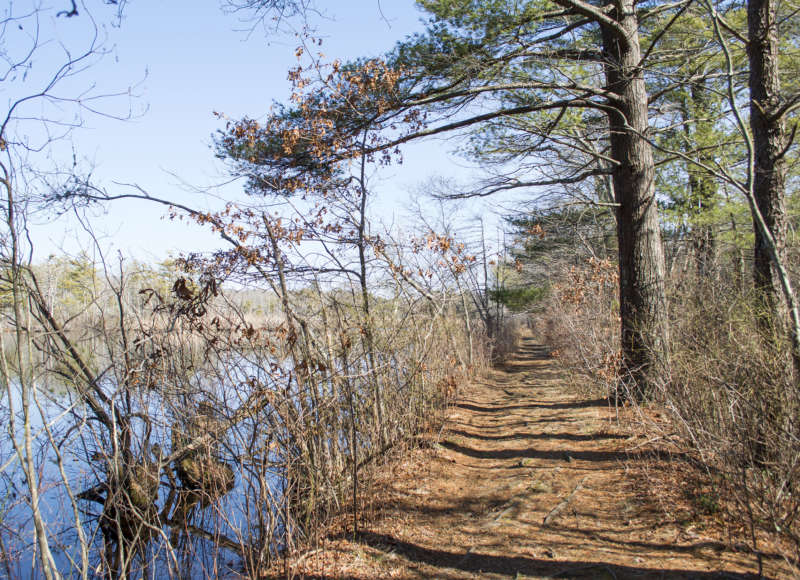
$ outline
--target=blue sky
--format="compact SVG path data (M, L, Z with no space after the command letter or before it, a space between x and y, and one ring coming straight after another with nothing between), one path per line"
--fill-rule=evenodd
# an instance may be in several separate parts
M242 116L263 117L272 102L286 100L290 88L285 73L296 63L295 50L299 41L288 31L268 35L259 27L249 33L238 15L225 14L217 1L201 2L174 1L157 3L134 0L127 5L121 28L106 26L109 55L74 79L73 92L95 83L99 91L131 90L135 98L110 101L106 106L110 111L125 112L130 103L134 118L125 122L86 114L82 127L73 133L71 146L97 181L113 191L121 190L114 182L137 184L149 192L203 209L219 203L192 190L226 182L224 168L214 159L210 137L222 124L212 114L218 110L235 119ZM422 28L420 12L411 0L362 0L350 2L328 2L327 15L313 20L324 41L320 49L328 57L342 59L378 55L390 49L396 41ZM105 250L119 250L143 260L160 260L176 252L213 248L220 245L216 237L202 229L165 221L163 208L132 202L115 202L103 212L95 212L91 220ZM459 176L468 173L463 162L446 155L453 143L433 141L406 148L404 165L383 171L375 183L377 198L371 213L386 222L397 222L409 192L431 175ZM64 250L73 253L88 243L77 222L67 216L34 227L37 257ZM55 20L62 42L82 44L86 31L75 18ZM241 187L235 184L216 190L225 199L240 195ZM39 63L40 71L57 62L62 55L56 50L52 63ZM69 5L65 0L50 0L52 6ZM62 143L59 156L73 155ZM95 6L94 13L102 17L103 6Z

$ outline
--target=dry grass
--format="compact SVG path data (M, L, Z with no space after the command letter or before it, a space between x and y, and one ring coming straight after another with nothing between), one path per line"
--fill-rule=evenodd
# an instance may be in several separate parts
M705 511L724 521L730 535L744 541L754 553L778 551L797 566L800 547L800 501L795 484L800 478L800 390L791 374L785 342L758 329L753 296L718 272L701 279L690 269L674 274L670 281L671 321L671 370L646 406L629 409L622 416L648 437L690 457L692 462L655 466L647 471L649 481L666 508L684 491L696 511ZM615 288L611 276L598 276L598 265L590 263L582 270L564 275L568 280L552 298L546 332L565 368L604 395L615 392L618 367L618 314L615 309Z

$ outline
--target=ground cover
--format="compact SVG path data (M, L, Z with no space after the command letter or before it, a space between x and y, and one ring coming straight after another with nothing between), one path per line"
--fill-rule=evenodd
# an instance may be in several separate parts
M683 455L648 440L646 433L632 433L618 419L620 411L607 400L590 397L570 384L544 347L528 336L506 364L464 388L452 408L443 429L430 445L403 455L378 473L370 517L354 537L346 522L319 547L288 558L288 577L369 579L374 578L554 578L758 578L757 559L716 504L723 499L685 487ZM761 545L764 578L789 578L793 575L783 558ZM654 485L653 477L662 478L662 486Z

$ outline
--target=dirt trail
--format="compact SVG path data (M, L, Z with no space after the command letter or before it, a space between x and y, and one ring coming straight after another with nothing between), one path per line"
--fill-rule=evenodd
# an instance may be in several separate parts
M605 400L590 400L570 390L544 348L528 338L507 365L466 388L453 408L437 447L416 452L387 478L381 517L361 531L357 540L338 538L294 568L307 577L330 578L660 578L756 578L753 555L730 550L718 539L704 535L698 522L676 522L641 497L632 474L647 457L630 450L639 442L616 430L613 411ZM769 577L782 577L779 571L765 569Z

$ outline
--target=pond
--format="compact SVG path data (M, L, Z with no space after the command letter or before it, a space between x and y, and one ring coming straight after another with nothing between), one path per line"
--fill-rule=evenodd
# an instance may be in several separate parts
M116 575L129 568L135 577L236 578L254 567L262 567L280 548L285 525L282 507L286 499L286 441L279 441L278 414L272 412L264 385L277 389L275 367L267 368L240 360L220 368L196 373L182 385L126 392L108 384L104 388L115 408L124 410L120 424L109 429L75 392L56 385L39 384L35 395L40 405L31 407L32 446L42 514L55 564L65 577L79 577L81 546L70 493L76 500L81 527L89 549L90 577ZM0 441L0 549L0 577L23 578L44 577L38 559L28 487L10 436L22 443L21 386L10 384L0 403L0 415L10 434ZM205 436L210 440L170 462L171 455ZM9 419L12 408L16 411L13 432ZM120 427L129 424L128 434Z

